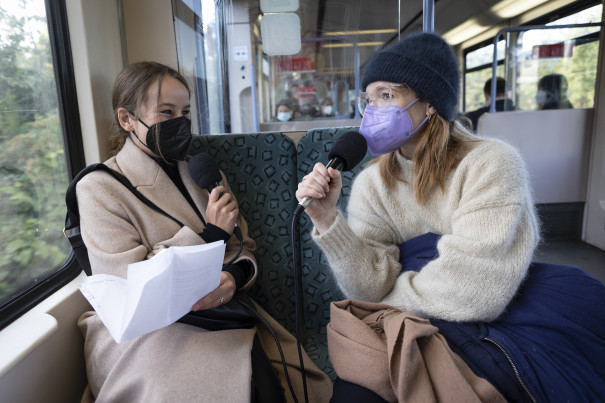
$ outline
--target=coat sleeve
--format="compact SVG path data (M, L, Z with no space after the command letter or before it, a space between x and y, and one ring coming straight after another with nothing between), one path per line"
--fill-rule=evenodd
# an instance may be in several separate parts
M254 253L256 245L253 239L248 236L248 226L246 221L240 212L237 220L237 224L241 232L243 240L243 247L240 256L233 262L236 263L245 260L251 264L253 268L252 271L244 284L240 289L241 290L247 289L253 285L258 274L258 268ZM240 246L240 242L234 234L232 234L227 243L227 248L225 256L225 262L227 262L235 256L239 250ZM222 183L227 189L235 201L237 199L231 190L224 174L221 172L223 178Z
M171 246L184 246L201 244L203 240L188 226L181 227L170 219L152 211L153 217L138 214L141 209L146 207L116 181L108 175L101 172L93 172L82 179L78 184L76 190L80 216L80 225L83 240L87 247L92 273L97 274L104 273L126 278L128 265L153 257L162 249ZM155 226L173 235L166 239L153 244L148 228Z

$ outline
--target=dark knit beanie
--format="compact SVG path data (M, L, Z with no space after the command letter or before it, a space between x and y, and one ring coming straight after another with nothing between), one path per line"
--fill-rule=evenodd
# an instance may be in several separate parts
M362 88L366 88L371 83L377 81L386 81L396 83L405 83L418 94L420 98L433 106L442 117L449 121L453 119L459 93L459 77L457 61L452 49L439 35L432 33L415 33L406 37L399 42L382 50L374 55L367 64L362 75Z

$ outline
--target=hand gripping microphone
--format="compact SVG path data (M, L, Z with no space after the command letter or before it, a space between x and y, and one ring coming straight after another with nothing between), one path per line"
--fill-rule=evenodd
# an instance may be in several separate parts
M188 167L190 175L196 184L201 188L205 189L210 193L215 187L219 186L219 183L222 179L219 167L215 160L207 153L198 153L189 159ZM234 229L234 233L239 240L242 241L242 236L241 231L236 222ZM219 198L224 194L222 193L219 196Z
M326 167L335 169L341 171L348 171L354 168L364 157L367 151L367 142L364 136L357 132L353 131L349 131L338 137L335 141L329 154L329 161ZM309 197L304 197L299 203L296 210L298 212L305 209L314 198Z

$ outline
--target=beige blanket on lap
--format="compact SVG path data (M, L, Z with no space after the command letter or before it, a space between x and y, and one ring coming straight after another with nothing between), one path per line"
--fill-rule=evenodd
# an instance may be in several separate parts
M475 375L462 359L450 349L445 339L438 333L438 329L429 322L410 313L401 311L387 305L353 300L345 300L331 304L331 320L327 327L328 343L330 358L336 372L341 379L366 387L390 402L505 402L504 398L488 381Z

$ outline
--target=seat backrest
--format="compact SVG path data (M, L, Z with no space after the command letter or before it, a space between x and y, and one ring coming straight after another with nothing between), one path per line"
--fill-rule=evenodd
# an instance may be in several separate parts
M293 273L292 252L290 236L291 216L297 205L295 194L298 182L296 176L296 150L293 141L282 133L257 133L253 134L195 135L190 150L191 154L207 152L217 161L238 201L240 211L249 226L249 236L255 240L257 248L255 254L259 268L259 275L249 295L289 331L294 334L295 326L295 310L293 294Z
M257 249L255 253L259 267L259 277L250 291L251 296L270 314L290 332L295 335L295 303L292 252L296 253L302 275L304 325L302 327L302 344L312 360L332 378L336 376L328 356L326 329L329 319L330 302L344 299L325 258L310 236L312 225L305 213L301 214L297 234L301 248L291 251L291 233L293 213L298 203L295 194L299 182L305 174L311 171L315 163L319 161L326 163L335 138L358 127L335 128L310 130L301 138L296 149L292 139L281 133L229 134L225 135L195 135L189 153L207 152L215 159L224 173L238 201L241 213L249 225L249 235L256 241ZM343 172L343 189L338 205L345 213L353 179L371 157L368 153L364 160L350 172Z
M303 338L303 344L313 361L333 379L336 375L333 370L328 354L326 328L329 321L329 307L331 302L341 300L344 296L338 287L325 257L311 237L312 224L304 212L300 219L300 229L301 265L303 276L303 295L304 305L303 310L305 322ZM349 131L358 131L359 127L342 127L338 128L313 129L308 131L298 143L297 182L301 181L303 176L311 171L316 162L327 163L329 154L334 140L341 135ZM371 156L368 152L363 161L352 170L342 173L343 188L337 205L346 215L346 208L350 194L351 186L356 175L362 168L365 163L370 160Z

